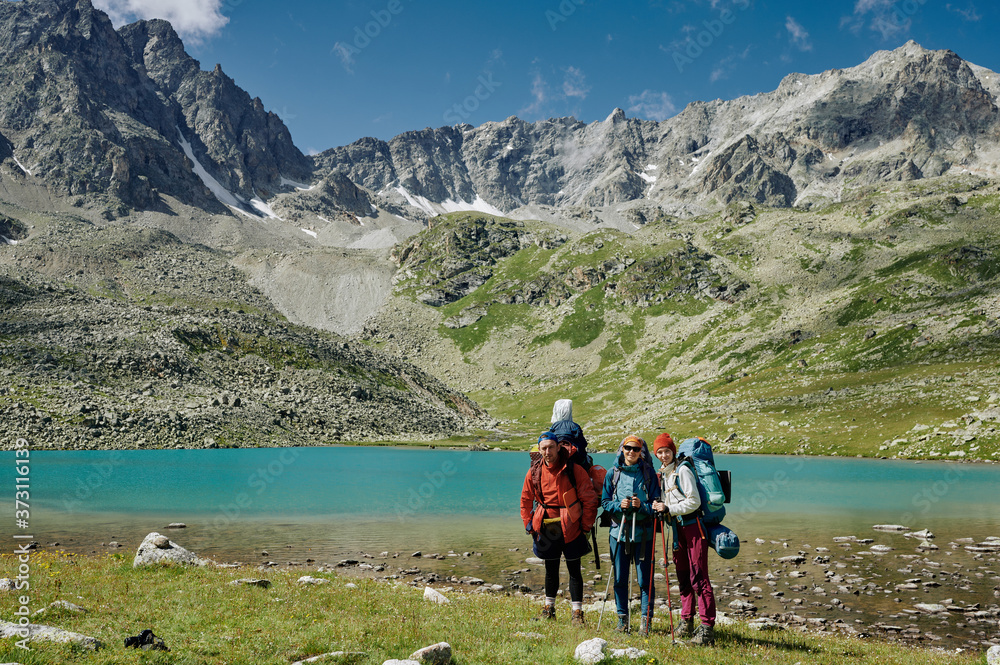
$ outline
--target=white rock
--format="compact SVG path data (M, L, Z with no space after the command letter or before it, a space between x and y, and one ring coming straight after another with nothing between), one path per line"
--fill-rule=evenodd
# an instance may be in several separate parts
M993 646L988 649L986 656L987 665L1000 665L1000 646Z
M537 640L545 639L547 637L543 634L534 632L528 632L521 631L514 633L514 637L526 639Z
M236 586L255 586L267 589L271 586L271 582L265 579L249 578L244 578L231 581L230 584Z
M585 664L595 664L601 662L606 657L604 651L607 643L604 639L598 638L594 638L583 642L576 647L574 654L574 658L578 661Z
M356 589L357 587L357 585L353 583L347 583L346 585L345 583L345 588L350 589Z
M24 639L22 631L27 631L29 641L44 641L62 643L71 643L93 651L105 646L100 641L92 637L50 626L38 624L29 624L25 626L0 620L0 639L15 638L19 640Z
M36 616L61 610L77 614L87 613L87 610L73 603L63 600L58 600L53 602L46 607L38 610L31 616Z
M929 540L935 538L934 534L927 529L922 529L924 530L914 532L910 532L904 533L904 537L918 538L922 540Z
M760 538L756 538L755 540L755 544L760 545L766 544L766 542L765 540Z
M322 578L317 578L310 576L306 575L299 578L297 581L300 584L308 584L312 585L325 584L329 582L329 580Z
M892 547L884 545L874 545L869 549L875 553L886 553L892 551Z
M392 659L384 661L382 665L421 665L418 661L410 660L405 660Z
M156 532L152 532L145 537L138 549L133 561L133 567L138 567L146 565L175 564L182 564L203 566L211 562L207 559L203 559Z
M536 565L544 565L544 561L542 559L535 557L529 557L525 559L525 563Z
M10 578L0 578L0 591L11 591L15 589L15 580Z
M763 631L777 631L784 630L784 626L768 618L760 618L748 622L747 626L752 629Z
M428 586L424 590L423 598L428 601L439 604L447 604L451 601L441 593Z
M913 605L916 609L921 611L930 613L947 612L947 609L944 605L935 603L920 603Z
M630 647L623 649L613 649L611 652L611 656L616 658L625 657L634 660L645 657L649 654L644 650L640 650L634 647Z
M425 665L449 665L452 657L452 649L449 643L445 642L442 642L422 648L410 655L408 659L416 661Z
M903 532L908 531L907 527L901 525L881 524L879 525L874 525L872 528L875 530L893 532Z
M367 654L360 652L351 652L339 651L322 654L292 663L292 665L304 665L311 663L321 662L325 660L342 660L348 658L362 658L367 656Z

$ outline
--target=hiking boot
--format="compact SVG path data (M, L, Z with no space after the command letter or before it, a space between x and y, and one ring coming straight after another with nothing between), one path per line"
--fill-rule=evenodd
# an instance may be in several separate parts
M714 627L701 624L695 635L691 640L691 644L707 646L714 644Z
M694 618L684 618L679 626L675 637L682 639L690 639L694 634Z
M618 623L616 628L616 632L623 633L630 633L629 619L627 615L618 615Z
M544 605L541 612L541 617L544 619L555 619L555 610L554 605Z
M584 617L584 613L582 609L580 610L573 610L571 618L571 625L583 627L585 624Z

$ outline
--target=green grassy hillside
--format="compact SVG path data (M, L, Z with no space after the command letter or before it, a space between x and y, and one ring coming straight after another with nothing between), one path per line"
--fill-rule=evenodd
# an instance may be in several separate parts
M820 210L767 209L737 203L714 215L686 220L662 218L629 234L606 228L573 237L549 225L461 212L436 218L430 228L394 250L401 269L393 306L368 330L372 342L402 355L468 393L498 418L506 419L510 437L528 435L546 425L554 398L573 397L576 418L599 445L612 445L626 430L651 434L662 427L681 436L703 434L726 451L993 459L998 455L1000 407L1000 187L977 176L920 181L858 192L852 199Z

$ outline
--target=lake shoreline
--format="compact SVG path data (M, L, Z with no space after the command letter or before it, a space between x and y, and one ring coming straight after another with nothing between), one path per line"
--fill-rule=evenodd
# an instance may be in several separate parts
M723 631L729 621L740 621L764 631L797 631L818 635L838 635L943 651L958 649L979 650L1000 644L1000 622L998 555L976 554L960 564L907 554L898 546L894 555L878 550L873 538L837 537L840 551L783 541L745 542L738 558L726 562L712 553L709 564ZM522 545L508 551L522 563L520 568L503 569L498 575L473 576L460 565L483 556L482 552L383 551L377 554L362 551L338 561L314 560L289 561L278 553L259 549L259 564L245 561L213 561L211 566L263 577L275 573L313 575L328 573L356 580L369 580L418 588L430 587L443 593L522 597L538 604L542 601L543 573L540 564L529 563L531 552ZM594 570L592 553L584 557L585 607L595 612L603 597L610 565L605 552L600 571ZM931 593L942 584L972 584L982 564L991 565L993 577L965 593L956 589L949 592L951 604L935 610L921 608L937 602L940 592ZM67 554L98 560L110 556L130 562L135 550L101 544L101 549ZM889 589L899 609L895 614L865 606L866 600ZM963 542L942 543L945 560L971 553ZM661 565L657 565L656 607L659 616L666 617ZM184 547L183 529L161 531L173 541ZM678 591L670 565L674 615L679 611ZM908 593L924 593L924 603L903 600ZM568 614L564 578L559 603ZM882 581L884 574L906 564L893 579ZM869 564L868 568L854 575L844 572L851 565L855 570ZM993 603L987 602L989 584L995 584ZM889 540L896 546L901 536ZM900 562L888 563L890 555Z
M134 568L128 555L81 557L34 551L30 564L39 571L32 587L31 611L44 610L31 623L50 625L100 640L104 646L95 652L68 645L32 641L33 662L106 664L132 661L122 651L121 638L151 628L183 662L280 665L335 651L355 652L358 665L378 665L433 643L448 641L460 662L511 665L532 662L545 665L565 662L577 645L600 634L614 648L633 646L646 650L654 662L686 661L700 665L721 662L767 662L777 665L792 665L808 660L840 663L845 655L859 665L903 664L912 665L977 665L984 649L945 648L942 644L909 644L862 636L848 637L836 629L818 630L809 624L777 628L769 622L726 621L720 617L715 647L697 649L683 642L671 643L669 623L664 612L656 615L650 635L615 633L607 616L597 632L598 615L591 605L583 629L570 625L565 600L558 601L556 621L541 621L538 603L524 593L481 591L482 584L430 583L449 600L444 605L425 600L425 584L402 579L373 580L342 567L333 569L269 568L162 565ZM12 638L0 641L0 659L18 660Z

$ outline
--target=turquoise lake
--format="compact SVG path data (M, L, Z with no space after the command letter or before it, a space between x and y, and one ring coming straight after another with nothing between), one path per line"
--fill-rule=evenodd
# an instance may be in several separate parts
M38 451L31 453L31 532L40 543L89 552L114 539L132 551L147 532L162 531L169 522L185 522L189 528L172 535L187 548L221 560L253 560L265 548L274 556L323 561L370 551L499 551L530 546L518 516L518 498L529 459L525 453L376 447L326 447L320 448L126 451ZM897 523L916 529L928 528L945 538L999 536L1000 466L859 459L718 455L718 465L733 472L733 499L726 522L743 539L827 540L835 535L871 536L874 523ZM13 453L5 452L3 505L13 517L14 474ZM595 461L609 468L612 455L597 455Z

